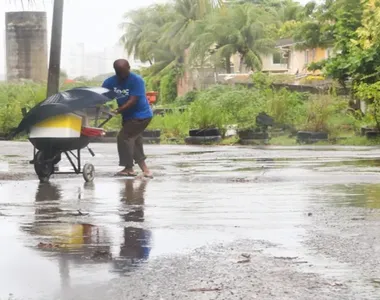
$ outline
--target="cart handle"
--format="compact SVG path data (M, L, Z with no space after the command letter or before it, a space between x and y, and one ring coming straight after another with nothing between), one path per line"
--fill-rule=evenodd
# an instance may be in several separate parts
M109 117L107 119L97 126L99 128L101 128L112 119L115 115L116 114L113 114L109 113Z

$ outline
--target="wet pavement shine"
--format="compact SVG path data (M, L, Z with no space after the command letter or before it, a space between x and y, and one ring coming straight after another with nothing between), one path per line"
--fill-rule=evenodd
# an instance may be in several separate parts
M0 142L0 299L36 299L41 300L66 299L294 299L380 299L380 147L214 147L147 145L146 150L155 179L137 178L133 179L117 178L112 175L118 170L115 144L91 144L96 156L92 157L84 151L83 160L95 164L96 177L93 183L86 185L81 175L54 175L48 183L40 184L29 161L33 150L28 142ZM64 159L59 166L61 171L70 170L68 162Z

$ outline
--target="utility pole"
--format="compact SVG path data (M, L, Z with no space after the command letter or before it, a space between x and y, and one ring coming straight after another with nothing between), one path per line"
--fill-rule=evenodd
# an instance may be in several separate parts
M51 35L50 53L49 62L48 78L47 89L47 97L48 97L59 92L60 69L61 59L62 30L63 22L63 16L64 0L54 0L53 15Z

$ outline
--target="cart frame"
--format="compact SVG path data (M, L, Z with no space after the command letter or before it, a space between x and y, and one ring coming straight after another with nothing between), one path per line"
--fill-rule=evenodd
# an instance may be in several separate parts
M93 158L95 155L94 151L88 146L94 136L95 137L101 136L106 133L102 128L108 121L114 117L114 114L97 107L95 115L95 128L83 126L82 129L87 129L91 132L87 134L80 133L82 135L78 138L57 139L53 138L29 138L29 141L34 145L33 158L29 163L34 165L35 172L39 178L40 182L49 182L51 176L56 174L61 175L75 174L77 175L82 174L85 181L88 182L93 182L95 175L95 167L89 163L85 163L82 168L82 164L81 150L87 147L87 149ZM64 154L72 167L73 171L60 172L55 166L62 160L62 154ZM102 112L108 116L105 121L98 125ZM59 144L54 145L54 141ZM84 118L88 118L85 114Z

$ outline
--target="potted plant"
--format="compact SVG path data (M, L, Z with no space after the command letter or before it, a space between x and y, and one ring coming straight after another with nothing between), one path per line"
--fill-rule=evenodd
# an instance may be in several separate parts
M240 112L239 116L238 125L238 130L239 142L242 144L266 144L269 142L269 138L268 127L273 126L273 118L272 118L264 112L258 113L251 109L245 109Z
M227 118L218 104L210 101L208 102L205 100L197 100L191 104L189 108L190 115L189 117L190 125L189 136L185 138L186 144L207 144L216 143L220 142L225 133L224 125Z
M328 121L332 114L336 112L339 109L331 96L325 95L320 95L309 100L307 107L306 120L302 126L302 130L297 132L297 143L306 143L308 144L328 140L329 134L329 126Z

